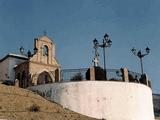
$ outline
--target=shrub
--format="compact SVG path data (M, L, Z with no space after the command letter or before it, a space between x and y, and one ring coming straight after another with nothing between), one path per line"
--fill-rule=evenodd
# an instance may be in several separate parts
M39 112L40 111L40 107L38 105L34 104L31 106L30 105L29 111L32 112Z
M78 81L83 80L83 75L79 72L80 73L76 73L71 79L71 81Z

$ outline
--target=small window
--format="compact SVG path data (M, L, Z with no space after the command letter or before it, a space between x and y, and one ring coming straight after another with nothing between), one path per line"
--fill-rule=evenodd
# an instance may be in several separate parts
M43 48L43 54L44 56L48 56L48 48L45 44Z

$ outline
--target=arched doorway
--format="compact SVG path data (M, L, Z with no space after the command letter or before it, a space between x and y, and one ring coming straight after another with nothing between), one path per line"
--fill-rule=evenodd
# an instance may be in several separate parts
M21 74L19 73L17 74L16 79L20 80L19 81L19 86L23 88L24 88L28 87L28 83L26 71L24 69Z
M44 71L45 72L40 73L38 77L37 84L37 85L42 84L51 83L52 81L52 79L48 72Z

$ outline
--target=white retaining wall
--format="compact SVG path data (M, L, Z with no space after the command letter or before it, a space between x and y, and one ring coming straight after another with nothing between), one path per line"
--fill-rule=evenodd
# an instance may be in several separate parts
M152 92L150 88L144 85L136 83L121 82L101 81L82 81L80 82L75 82L57 83L42 85L34 86L29 88L29 89L36 90L40 91L42 93L47 97L51 99L51 100L60 104L64 107L79 113L85 115L101 119L104 118L107 120L154 120L153 106L152 97Z

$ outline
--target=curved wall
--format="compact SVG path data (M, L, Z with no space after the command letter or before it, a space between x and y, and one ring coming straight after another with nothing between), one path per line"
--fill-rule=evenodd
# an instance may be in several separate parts
M49 99L60 104L64 107L79 113L85 115L101 119L104 118L107 120L154 120L153 106L152 97L152 93L150 88L144 85L135 83L122 82L100 81L85 81L83 82L77 82L57 83L49 84L30 87L29 89L36 90L43 92Z

